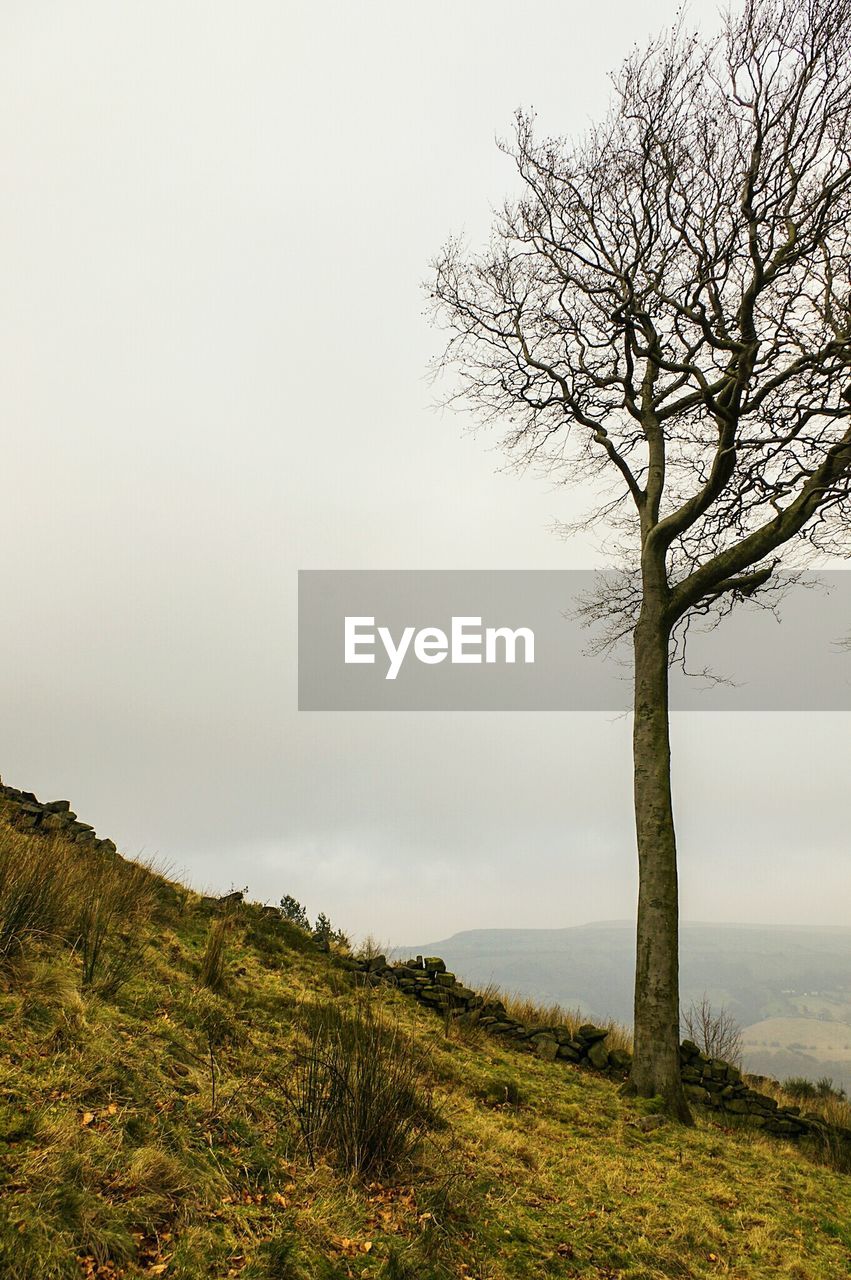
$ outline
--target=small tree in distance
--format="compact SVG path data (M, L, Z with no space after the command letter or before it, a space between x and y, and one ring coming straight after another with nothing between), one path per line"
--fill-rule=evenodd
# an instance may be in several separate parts
M684 1034L708 1057L741 1066L743 1052L741 1027L726 1006L714 1008L705 992L700 1001L693 1001L681 1018Z
M628 59L615 78L610 114L577 142L536 138L533 117L518 113L512 155L522 191L498 216L490 245L477 256L450 240L435 264L432 296L451 337L441 364L458 375L458 396L484 421L504 424L504 445L520 466L541 465L588 494L588 522L613 532L624 585L609 607L615 635L631 635L634 657L634 795L639 869L632 1090L665 1098L670 1114L690 1120L679 1072L678 905L676 845L670 781L668 677L673 645L695 615L718 617L736 602L771 588L782 554L813 549L847 553L851 482L851 0L747 0L741 13L728 13L716 38L689 36L682 24Z
M306 931L310 928L309 920L305 909L302 904L291 895L287 894L283 896L280 902L280 907L283 918Z

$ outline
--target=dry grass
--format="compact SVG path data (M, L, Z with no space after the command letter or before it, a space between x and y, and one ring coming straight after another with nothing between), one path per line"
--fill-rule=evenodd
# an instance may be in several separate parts
M206 945L199 972L199 983L214 992L219 992L224 988L227 964L227 938L231 925L229 913L224 913L213 920L208 931Z
M487 1001L501 1000L509 1016L529 1026L565 1027L574 1035L582 1024L592 1021L577 1007L569 1009L557 1003L544 1003L517 992L502 992L498 987L492 986L482 992ZM610 1020L594 1024L607 1029L606 1048L632 1052L632 1034L623 1024Z
M7 964L34 947L70 947L82 960L82 985L113 996L138 967L147 943L148 928L156 905L158 881L151 868L96 849L83 848L58 836L50 839L16 831L2 824L0 828L0 961Z

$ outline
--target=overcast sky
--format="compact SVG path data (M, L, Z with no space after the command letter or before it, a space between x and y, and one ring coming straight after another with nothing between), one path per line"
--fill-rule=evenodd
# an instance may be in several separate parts
M515 175L494 144L519 105L536 108L545 131L576 132L606 105L608 73L631 48L674 17L674 2L392 3L148 0L144 3L5 1L0 14L0 126L2 154L0 337L3 449L0 771L5 781L71 804L127 853L156 856L210 890L248 884L253 897L274 901L288 891L352 932L396 940L442 936L472 926L558 926L632 915L635 897L628 720L592 714L310 714L296 711L296 573L299 568L590 568L601 563L591 541L556 539L550 525L572 513L571 496L534 477L503 474L491 439L466 435L459 416L435 412L425 368L439 341L426 322L420 281L450 231L480 241ZM685 918L849 924L848 715L678 715L673 736ZM715 5L694 3L692 20L714 23Z

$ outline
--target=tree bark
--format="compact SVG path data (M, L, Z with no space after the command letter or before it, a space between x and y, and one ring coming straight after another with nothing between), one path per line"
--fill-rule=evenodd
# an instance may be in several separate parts
M675 835L671 791L668 683L670 634L662 605L645 596L645 603L634 634L635 676L633 743L635 812L639 867L634 1024L634 1054L629 1090L642 1096L662 1096L669 1114L685 1123L693 1123L684 1095L680 1072L679 1045L678 888Z

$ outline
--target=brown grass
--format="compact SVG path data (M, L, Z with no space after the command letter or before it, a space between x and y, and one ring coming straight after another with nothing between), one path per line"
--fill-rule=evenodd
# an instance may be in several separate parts
M84 848L59 836L51 838L19 832L0 823L0 963L8 964L33 946L68 947L82 959L82 986L98 989L102 994L112 995L138 967L147 944L149 926L156 904L157 880L151 868L100 850Z
M503 992L493 985L482 993L487 1000L501 1000L509 1016L529 1026L565 1027L574 1035L582 1024L592 1021L579 1007L567 1008L556 1002L550 1003L537 1001L533 998L517 992ZM606 1020L594 1024L607 1029L606 1048L632 1052L632 1034L625 1026L612 1020Z

